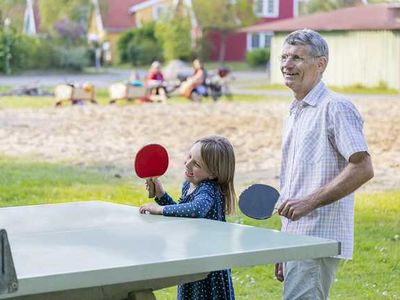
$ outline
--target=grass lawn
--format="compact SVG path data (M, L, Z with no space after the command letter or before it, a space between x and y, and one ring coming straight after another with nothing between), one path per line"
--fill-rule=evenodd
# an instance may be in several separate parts
M400 223L399 219L400 209L400 190L389 192L370 194L357 194L356 201L355 251L353 261L342 262L330 299L400 299ZM75 201L98 200L129 204L136 206L148 201L143 185L133 177L123 178L116 178L112 173L103 173L97 170L47 163L42 163L27 159L0 157L0 206L10 206L45 203L54 203ZM234 282L237 299L280 299L280 284L273 279L273 265L233 269ZM276 228L280 227L277 216L265 221L256 221L240 215L228 218L230 222L236 222L261 227ZM175 287L156 292L159 299L175 299ZM165 186L173 196L178 196L181 182L175 182Z
M54 107L56 101L54 97L50 96L0 96L0 109L11 108L47 108ZM230 100L224 96L219 99L219 101L227 102L231 101L240 102L248 102L271 101L278 101L287 100L290 98L284 97L278 97L258 95L234 95L232 100ZM98 105L105 106L109 105L109 98L107 89L98 89L96 92L96 100ZM168 104L189 104L191 100L175 95L168 99ZM123 106L128 105L143 105L133 101L118 101L115 105ZM204 97L201 103L209 103L213 102L212 97ZM94 105L89 103L88 103L85 105Z

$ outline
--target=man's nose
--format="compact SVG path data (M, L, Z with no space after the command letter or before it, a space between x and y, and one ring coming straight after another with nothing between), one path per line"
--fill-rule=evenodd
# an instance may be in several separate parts
M285 60L281 61L281 67L289 68L294 66L294 60L292 58L288 58Z

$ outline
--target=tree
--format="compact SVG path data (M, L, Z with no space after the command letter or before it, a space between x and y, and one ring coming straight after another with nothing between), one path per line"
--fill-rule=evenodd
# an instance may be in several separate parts
M39 7L41 22L40 26L42 32L46 32L53 35L56 31L55 25L59 22L63 20L68 20L75 23L79 24L84 27L86 26L91 4L90 0L56 0L58 1L50 0L39 0Z
M183 7L178 6L162 17L162 19L157 22L155 31L156 37L161 43L163 48L165 61L168 61L174 59L186 59L190 56L192 47L191 42L191 24L189 15L187 10Z
M225 60L226 40L229 34L233 32L239 28L253 24L255 22L256 18L253 10L252 1L244 0L238 0L234 1L228 0L192 0L195 15L200 26L205 33L212 32L216 32L220 34L221 38L221 46L219 50L219 60L221 64Z
M118 48L119 57L121 62L128 62L135 66L140 65L146 65L150 63L154 60L161 60L162 56L162 50L160 45L156 38L155 33L155 24L152 22L147 22L141 27L122 34L117 44Z
M11 26L17 29L17 30L21 28L22 28L23 18L23 13L25 6L25 4L26 0L0 0L0 28L4 27L4 20L9 19L11 23Z

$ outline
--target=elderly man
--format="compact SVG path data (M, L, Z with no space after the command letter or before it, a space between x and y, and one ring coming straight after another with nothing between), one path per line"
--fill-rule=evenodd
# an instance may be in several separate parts
M278 212L282 217L282 231L304 235L316 236L341 241L341 254L337 257L288 262L277 264L275 270L276 279L284 282L283 294L285 299L327 299L340 259L351 259L353 248L354 204L354 191L373 177L373 168L363 132L363 121L355 106L343 96L331 92L321 80L328 63L328 45L320 34L311 30L306 29L293 32L286 37L281 56L281 70L285 83L293 92L295 98L290 107L290 113L285 121L282 148L281 183L281 195Z

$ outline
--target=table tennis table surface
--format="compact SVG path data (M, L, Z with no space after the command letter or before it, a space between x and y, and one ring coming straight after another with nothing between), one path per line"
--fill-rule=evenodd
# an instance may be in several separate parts
M155 282L164 278L181 277L223 269L311 258L335 256L339 254L340 246L338 242L314 237L293 235L273 230L205 219L179 218L140 214L137 207L98 201L64 203L0 208L0 228L6 228L19 284L18 292L12 294L0 295L0 299L10 297L125 283L144 282ZM156 289L160 287L156 285L145 288Z

